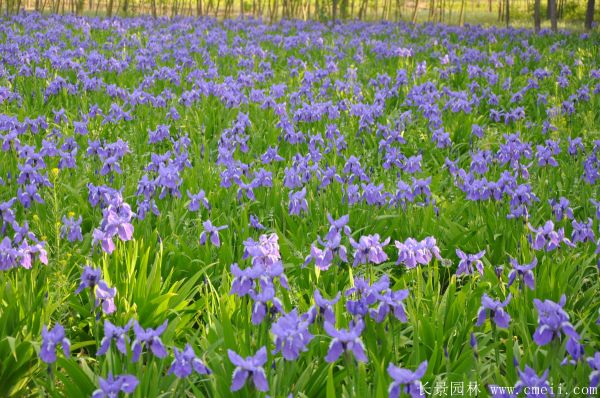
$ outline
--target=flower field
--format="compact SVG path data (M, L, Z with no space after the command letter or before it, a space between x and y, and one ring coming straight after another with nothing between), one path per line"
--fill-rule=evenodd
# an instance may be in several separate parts
M318 22L284 21L271 25L255 20L116 18L111 19L23 14L2 19L0 34L0 397L232 397L438 397L595 396L600 379L600 188L600 35L564 31L555 33L514 29L352 22L329 26Z

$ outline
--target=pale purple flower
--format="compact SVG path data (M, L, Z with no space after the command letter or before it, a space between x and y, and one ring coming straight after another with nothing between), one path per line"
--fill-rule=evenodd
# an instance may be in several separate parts
M133 326L135 334L135 338L132 345L132 362L136 362L139 360L144 344L157 358L163 358L167 356L167 351L161 340L160 336L166 329L168 325L168 321L165 321L162 325L155 329L149 328L145 329L141 327L137 321L135 321Z
M96 228L93 232L93 239L92 244L95 245L100 243L102 250L108 254L110 254L114 251L115 247L114 242L111 235L100 229Z
M596 352L593 357L587 358L587 362L592 371L589 376L590 387L597 387L600 383L600 352Z
M261 288L259 293L252 289L248 292L254 303L254 305L252 310L251 321L253 325L261 324L268 312L271 313L275 313L282 312L283 307L279 299L275 295L275 291L271 282L261 279L260 284Z
M263 366L268 361L266 346L262 346L254 356L243 358L235 352L231 350L228 350L228 356L230 360L236 367L233 373L232 380L231 391L238 391L245 385L248 378L250 378L253 384L258 391L268 391L269 389L268 383Z
M81 228L82 219L81 215L76 221L73 217L66 218L68 217L63 216L62 220L64 225L61 228L61 237L67 237L68 242L82 241L83 239Z
M180 351L174 346L174 359L168 372L168 374L175 374L176 377L180 378L184 378L192 374L193 370L198 373L206 375L211 373L201 360L197 358L195 353L190 344L186 344L185 349Z
M409 395L413 398L425 397L425 390L421 382L421 378L424 376L427 369L428 363L427 361L423 361L414 372L410 371L410 370L398 367L390 363L387 368L388 374L392 377L393 381L390 385L388 390L389 398L399 398L401 391Z
M360 319L357 323L351 322L351 323L348 329L337 330L334 325L328 322L323 323L325 330L328 335L333 338L329 347L325 360L330 363L335 362L343 352L352 353L355 358L359 361L366 362L368 361L367 355L363 344L360 338L362 332L364 328L364 322Z
M99 377L99 389L95 390L92 395L92 398L114 398L118 397L120 392L127 394L132 394L139 383L138 379L133 375L118 375L115 379L112 374L109 372L107 379Z
M382 250L390 242L390 237L380 243L380 237L378 233L373 235L361 236L357 242L350 238L350 244L355 248L353 266L370 262L376 264L380 264L388 260L387 254Z
M589 217L585 223L584 221L578 222L577 220L573 220L572 223L573 230L571 240L573 243L582 242L593 242L595 239L595 235L593 229L593 220Z
M336 220L332 218L332 217L328 212L327 217L330 224L330 228L325 238L327 240L334 240L335 237L343 232L348 236L350 236L351 230L347 225L349 221L349 215L345 215Z
M260 222L256 215L250 215L250 226L253 228L257 230L262 230L266 228L260 223Z
M498 327L503 328L508 328L511 317L504 309L509 303L511 299L511 294L509 294L505 300L501 302L490 298L487 294L483 294L481 302L482 304L478 313L477 326L482 326L485 322L486 318L489 316Z
M302 212L308 212L308 206L306 198L306 189L305 187L301 190L296 192L292 191L289 194L289 215L298 215Z
M308 330L309 323L306 315L299 316L296 309L287 314L282 314L272 326L271 331L275 337L275 343L276 347L273 353L281 352L283 356L286 360L296 360L301 352L307 351L307 346L314 336Z
M383 322L383 321L388 314L391 311L396 319L402 322L406 322L407 320L406 310L404 304L404 300L409 297L409 292L407 289L394 291L387 289L384 293L378 293L377 299L379 303L375 309L371 309L370 314L375 321L379 323Z
M534 291L535 283L533 270L537 264L537 258L534 257L530 263L520 265L515 258L510 258L510 262L513 268L508 275L508 286L510 287L514 282L517 277L530 289Z
M211 207L205 194L204 190L200 190L198 194L192 194L188 189L187 194L190 200L188 206L188 210L192 212L197 212L200 208L201 203L205 209L210 210Z
M94 289L100 280L101 276L101 270L98 268L94 268L87 266L85 266L80 278L81 281L75 293L75 294L79 294L83 289L88 288Z
M340 300L341 294L339 291L333 299L329 300L324 298L319 290L315 289L313 296L314 296L315 302L314 306L310 310L311 314L311 318L314 320L320 317L326 322L334 324L335 322L335 316L333 308L336 303Z
M430 263L435 255L438 260L441 259L439 247L438 249L435 238L428 237L420 241L410 238L403 242L395 241L395 245L398 250L398 258L396 264L404 264L409 269L416 267L419 264L426 265Z
M127 345L130 341L129 336L129 332L134 322L130 320L124 327L119 327L113 324L109 321L105 319L104 322L104 336L100 343L100 347L97 352L97 355L103 355L107 352L110 347L113 338L116 342L116 347L122 354L127 355Z
M569 200L561 196L558 201L551 199L549 201L550 206L552 207L552 211L555 216L556 221L560 221L565 217L568 219L573 219L574 217L572 207L571 209Z
M331 250L323 249L318 248L314 243L311 246L310 254L306 257L304 265L306 265L312 261L314 261L317 268L324 271L329 269L332 264L333 260L333 253Z
M219 231L227 228L227 225L219 226L214 226L210 220L206 220L208 221L203 222L204 231L200 234L200 245L205 245L208 239L206 238L210 238L211 243L216 247L220 247Z
M116 311L116 307L114 302L114 298L117 292L116 288L109 288L105 281L100 280L97 285L95 291L96 301L95 305L97 306L101 305L103 312L108 315Z
M263 275L263 271L261 267L249 267L243 270L239 268L238 263L234 263L230 266L230 270L234 277L231 288L230 293L232 295L234 294L242 297L250 293L250 292L254 287L254 281L258 279Z
M484 267L483 263L481 259L485 254L485 250L479 252L475 254L466 254L461 250L457 248L456 253L460 260L457 268L456 275L462 275L464 274L469 275L473 274L475 268L482 276L484 272Z
M345 291L345 296L355 296L354 300L348 299L346 302L346 308L349 313L355 316L362 317L367 315L370 306L375 304L384 292L388 290L390 282L388 274L384 274L380 279L371 285L369 279L357 277L354 278L354 286ZM398 298L402 300L402 296ZM388 308L384 308L386 311Z
M62 325L56 324L54 328L50 330L48 330L45 324L42 330L42 342L39 354L41 360L48 364L54 363L57 359L56 354L56 349L58 345L62 345L64 355L69 358L70 354L70 341L66 338L65 331Z
M533 335L533 339L536 344L543 346L555 339L560 339L562 332L568 337L579 341L580 337L569 320L569 315L563 309L566 302L566 297L563 293L558 303L548 300L541 301L538 299L534 299L534 303L538 312L538 327Z
M554 396L551 392L552 390L550 385L547 380L549 371L545 370L541 376L538 376L534 369L526 366L523 372L519 368L518 371L520 379L515 385L514 391L518 396L520 392L524 392L526 398L546 398Z
M561 243L574 248L574 244L569 240L565 236L563 227L555 231L554 224L550 219L541 227L535 228L528 224L529 229L536 235L534 236L530 236L530 240L532 244L533 249L538 250L552 251L559 247Z

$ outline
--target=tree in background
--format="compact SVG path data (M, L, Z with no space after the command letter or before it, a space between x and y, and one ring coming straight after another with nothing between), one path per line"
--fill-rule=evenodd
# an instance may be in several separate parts
M548 10L549 16L551 23L551 28L553 31L557 31L557 15L556 0L548 0Z
M539 0L535 0L534 5L534 28L536 33L540 31L541 27L541 20L540 11L541 1Z
M593 22L594 16L595 4L595 0L588 0L587 3L586 13L585 20L585 29L589 31L590 30L592 29Z

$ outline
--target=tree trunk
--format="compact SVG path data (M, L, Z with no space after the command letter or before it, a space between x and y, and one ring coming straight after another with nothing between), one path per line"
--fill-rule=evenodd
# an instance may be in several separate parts
M419 0L415 0L415 3L411 20L413 24L416 23L418 7L419 5Z
M337 10L338 0L332 0L332 21L335 25L335 23L337 16Z
M463 26L464 24L464 14L465 4L466 0L462 0L461 3L459 18L459 26Z
M549 10L550 14L551 26L552 29L555 33L557 30L557 15L556 4L556 0L548 0Z
M540 4L542 2L539 0L535 0L534 5L534 21L535 31L536 33L540 31L541 29Z
M503 19L504 14L503 13L503 1L501 0L499 0L498 5L498 21L502 21Z
M505 3L505 11L506 23L506 27L509 28L510 26L510 0L506 0Z
M588 0L587 4L585 20L585 29L589 32L592 28L594 16L595 2L595 0Z

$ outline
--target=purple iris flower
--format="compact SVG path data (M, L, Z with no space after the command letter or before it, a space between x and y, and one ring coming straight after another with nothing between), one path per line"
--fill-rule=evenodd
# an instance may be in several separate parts
M552 207L552 211L557 221L561 221L565 217L568 219L574 219L573 212L569 200L561 196L558 201L551 199L549 201L550 206Z
M551 387L547 380L549 371L545 370L541 376L538 376L534 369L526 366L523 372L519 368L518 371L520 379L515 385L514 391L517 396L522 392L524 392L526 398L547 398L553 396L551 393ZM544 390L548 393L543 393Z
M109 321L105 319L104 324L104 336L101 341L99 350L97 351L97 355L103 355L107 352L110 347L113 338L116 342L116 347L122 354L127 355L127 343L129 343L129 332L134 322L130 320L124 327L119 327L113 324Z
M309 322L306 314L299 316L295 308L290 313L281 315L276 322L271 326L271 331L275 337L275 343L276 347L273 353L281 352L284 358L291 361L297 359L300 353L307 350L307 346L314 336L308 331Z
M563 293L558 303L548 300L541 301L538 299L534 299L534 303L538 312L538 327L534 333L533 338L534 342L540 346L543 346L549 343L555 338L559 339L562 332L568 337L573 339L579 342L580 337L575 330L569 319L569 316L563 309L566 302L566 297Z
M43 199L38 192L38 186L33 183L25 185L24 187L19 187L17 193L17 198L24 208L30 208L34 202L40 203L44 203Z
M565 237L564 228L561 228L555 232L554 224L550 219L541 227L535 228L528 224L529 229L536 235L530 238L533 249L538 250L552 251L559 247L563 243L570 247L574 247L574 245L570 240Z
M414 372L410 371L410 370L398 367L390 363L387 368L388 374L392 377L393 381L388 388L389 398L398 398L401 391L409 395L413 398L425 397L425 390L421 382L421 378L424 376L429 362L423 361Z
M598 220L600 220L600 201L597 201L593 199L590 199L590 201L594 207L595 211L595 218ZM1 208L1 203L0 206Z
M197 358L195 352L190 344L186 344L185 349L180 351L174 346L174 359L168 372L168 374L175 374L176 377L180 378L184 378L192 374L193 370L199 374L210 374L211 372L200 359Z
M274 233L269 235L264 234L260 236L258 242L250 238L243 242L244 248L243 259L250 257L253 266L259 265L268 268L281 261L278 242L278 235Z
M134 215L129 205L123 201L120 192L99 187L93 191L90 186L90 200L93 204L103 204L107 206L103 209L103 219L100 228L96 228L93 232L93 245L100 243L102 248L106 253L111 254L115 248L113 238L117 236L124 241L132 240L134 228L131 222Z
M269 389L268 383L263 366L268 361L266 346L262 346L254 356L243 358L235 352L231 350L228 350L228 356L230 360L236 367L233 373L232 380L231 391L238 391L244 386L248 378L250 377L254 386L260 391L268 391Z
M219 226L214 226L210 220L206 220L208 221L203 222L204 231L200 234L200 245L205 245L209 236L211 243L217 247L220 247L219 231L227 228L227 225Z
M583 138L579 137L574 138L568 137L569 146L568 147L568 153L572 156L576 156L581 150L581 152L585 152L585 148L583 145L582 139Z
M380 264L388 260L387 254L382 249L390 242L390 237L380 243L380 237L378 233L373 235L361 236L357 242L350 238L350 243L355 249L353 266L360 264L364 264L368 262L371 262L375 264Z
M587 358L587 362L592 371L589 376L590 387L597 387L600 383L600 352L596 352L593 357Z
M576 365L580 361L584 361L585 351L585 347L581 344L579 340L574 338L568 337L566 344L566 350L568 355L561 361L561 365L569 364Z
M41 360L48 364L54 363L57 359L56 354L56 347L60 344L62 346L65 357L70 357L70 341L66 338L65 331L62 325L56 324L54 328L50 330L48 330L45 324L42 330L42 342L39 354Z
M587 222L581 221L583 222L578 222L577 220L573 220L572 223L573 230L571 239L573 243L582 242L586 242L588 241L593 242L595 239L595 235L593 229L593 220L588 217Z
M272 162L277 162L286 160L278 154L278 148L276 147L269 147L265 153L261 156L261 162L264 164L268 164Z
M328 212L327 217L330 224L330 228L326 236L325 240L334 240L335 237L343 232L348 236L350 236L351 230L347 225L349 221L349 215L345 215L336 220L332 218Z
M440 250L434 237L428 237L420 242L412 238L409 238L404 242L395 241L395 245L398 250L398 259L396 264L404 264L409 269L416 267L419 264L426 265L430 263L434 256L438 259L441 259Z
M249 294L254 302L251 319L252 324L256 325L261 324L267 314L267 312L274 313L282 312L283 307L279 299L275 295L274 287L271 282L265 282L264 279L260 279L261 292L256 292L250 289Z
M111 254L115 249L115 245L111 235L104 231L100 229L96 228L93 232L93 245L100 243L103 251L107 253L107 254Z
M335 316L333 306L340 300L341 294L339 291L334 298L330 300L324 298L319 290L315 289L313 296L314 296L315 302L314 306L310 308L311 315L311 319L314 320L320 317L326 322L334 324L335 322Z
M155 329L149 328L145 329L141 327L137 321L135 321L133 326L135 334L135 338L132 345L132 350L133 354L132 358L132 362L137 362L139 359L142 352L142 346L144 345L151 350L154 355L159 358L163 358L167 356L167 351L160 338L160 336L166 329L168 325L168 321L165 321L162 325Z
M117 212L111 205L106 211L105 217L106 223L105 229L106 233L112 236L118 235L121 240L126 241L131 240L133 235L134 228L130 221L131 221L131 211L128 205L127 206L126 215L121 214L121 212Z
M96 297L96 301L95 305L97 306L101 305L103 312L108 315L116 311L116 307L114 302L114 298L117 292L117 288L109 288L105 281L100 280L96 287L95 293Z
M465 254L461 249L456 249L456 253L459 257L460 261L457 268L456 275L464 275L462 274L470 275L474 273L474 266L482 276L484 272L484 267L483 263L481 259L485 254L485 250L479 252L475 254Z
M260 222L256 215L250 215L250 226L253 228L257 230L262 230L266 228L260 223Z
M132 394L139 383L138 379L133 375L118 375L115 379L111 373L109 373L107 379L99 378L99 389L95 390L92 395L92 398L111 398L118 397L120 392L127 394Z
M354 286L346 290L344 294L347 296L355 295L355 300L347 300L346 304L346 308L349 313L356 316L363 317L367 315L370 306L375 304L383 293L384 292L389 289L389 283L390 283L388 275L384 274L379 280L370 285L368 279L358 277L354 278Z
M250 292L254 287L254 281L260 278L263 274L263 270L259 267L250 267L243 270L239 268L238 263L233 263L230 268L230 272L232 273L234 277L230 293L231 295L235 294L242 297L250 293Z
M75 294L79 294L83 289L88 288L94 289L100 280L101 276L101 270L98 268L94 268L87 266L85 266L80 279L81 281L75 293Z
M351 322L348 329L337 330L334 325L328 322L323 323L325 330L329 336L333 338L329 347L325 360L330 363L335 362L343 352L352 353L358 361L367 362L368 360L363 343L360 338L362 332L364 328L364 322L360 319L357 323Z
M13 243L9 237L4 237L0 243L0 270L2 271L10 269L17 266L17 261L23 256L17 249L13 247Z
M387 288L384 293L377 293L379 305L375 309L371 309L370 313L371 317L377 322L381 324L390 311L393 313L395 318L402 322L406 322L407 320L406 310L404 305L404 301L409 295L409 291L405 289L405 290L392 291Z
M302 190L294 192L295 191L291 191L289 195L289 215L298 215L302 212L308 212L308 206L306 198L306 190L305 186Z
M64 225L61 228L61 236L64 238L66 235L68 242L82 241L83 239L81 228L82 219L81 215L76 221L73 217L66 218L68 217L63 216L62 220Z
M485 322L486 318L489 316L498 327L503 328L508 328L511 317L504 309L509 303L511 299L511 293L503 302L491 299L487 294L484 294L482 298L482 304L478 313L477 326L482 326Z
M304 265L306 265L312 261L314 261L316 267L323 271L328 270L332 264L333 260L333 251L325 249L323 250L319 248L314 244L312 244L310 254L306 257Z
M513 268L508 275L508 286L510 287L514 282L517 277L530 289L534 291L535 283L533 270L537 264L537 258L534 258L530 263L521 265L514 258L510 258L510 262Z
M210 210L211 207L206 197L204 190L200 190L198 194L192 194L188 189L187 194L190 200L188 207L188 211L195 212L200 209L200 203L204 206L205 209Z

